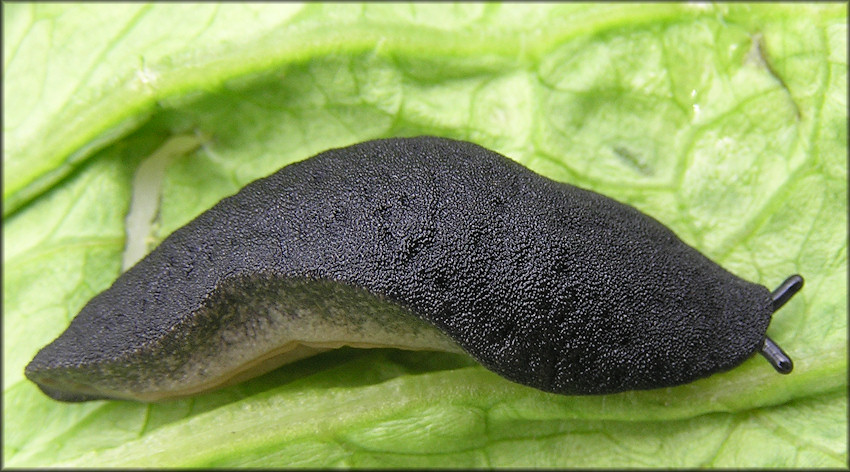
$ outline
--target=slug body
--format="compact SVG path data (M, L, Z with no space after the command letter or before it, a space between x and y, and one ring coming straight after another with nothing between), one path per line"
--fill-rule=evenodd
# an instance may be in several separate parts
M596 394L674 386L736 367L763 347L774 306L770 290L729 273L680 240L662 224L635 209L601 195L539 176L505 157L471 143L430 137L377 140L324 152L250 184L170 235L149 255L118 278L113 285L90 301L60 337L40 351L25 372L48 396L69 402L111 397L149 401L188 395L232 383L319 351L343 345L382 346L467 352L483 365L512 381L560 394Z

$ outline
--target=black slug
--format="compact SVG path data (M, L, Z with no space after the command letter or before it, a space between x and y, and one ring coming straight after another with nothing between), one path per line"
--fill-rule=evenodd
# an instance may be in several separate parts
M237 382L300 358L337 346L385 346L465 352L509 380L559 394L599 394L678 385L736 367L759 350L782 374L792 371L791 359L765 335L773 313L803 286L802 277L792 276L774 292L733 275L686 244L656 220L600 194L544 178L501 155L471 143L432 137L375 140L324 152L251 183L170 235L152 252L84 306L63 334L40 351L25 369L26 376L52 398L69 402L113 398L152 401L194 394Z

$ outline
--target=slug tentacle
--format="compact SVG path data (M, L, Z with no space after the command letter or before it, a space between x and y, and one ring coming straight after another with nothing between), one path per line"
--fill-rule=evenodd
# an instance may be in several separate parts
M793 369L793 363L789 356L769 337L766 336L763 346L759 352L767 359L777 372L784 374L789 374Z
M766 336L764 343L759 352L767 359L777 372L784 374L789 374L793 369L793 361L771 338ZM774 313L780 309L795 294L803 287L804 283L802 276L796 274L789 277L772 292L771 297L771 308Z
M804 283L802 276L796 274L789 277L776 289L771 293L772 305L772 311L775 312L779 310L794 295L803 287Z

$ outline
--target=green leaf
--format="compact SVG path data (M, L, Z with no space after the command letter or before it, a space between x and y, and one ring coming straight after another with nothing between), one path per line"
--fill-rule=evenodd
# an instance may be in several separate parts
M479 4L14 4L3 4L4 57L3 458L5 466L386 467L847 467L847 6L843 4L567 4L517 5ZM290 365L242 384L192 398L158 404L109 401L69 404L51 401L22 376L24 366L40 348L59 334L88 299L109 286L122 270L127 233L148 248L244 184L325 149L380 137L431 134L474 141L511 157L550 178L590 188L640 208L732 272L772 288L793 272L806 277L806 288L775 316L768 333L796 360L792 375L777 376L762 359L752 359L734 370L676 388L588 397L556 396L507 382L461 354L341 349ZM153 221L130 227L124 222L134 196L157 203ZM154 186L142 185L133 175L153 155L166 167ZM175 137L196 137L195 145L175 146Z

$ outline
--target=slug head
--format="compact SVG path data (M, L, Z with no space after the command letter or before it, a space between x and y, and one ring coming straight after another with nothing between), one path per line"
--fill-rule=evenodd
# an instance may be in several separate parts
M600 394L675 386L734 368L759 351L779 373L791 373L793 362L765 333L773 313L802 286L802 278L795 274L771 294L763 287L736 278L728 280L718 304L700 303L700 309L694 312L681 305L674 307L666 301L663 309L641 300L644 316L621 313L611 314L612 324L607 326L600 322L596 329L570 332L565 338L571 338L556 356L557 360L552 374L540 376L537 388L563 394ZM582 340L591 338L594 347L587 347ZM665 317L652 316L663 310ZM701 291L698 296L694 300L702 300ZM605 318L597 315L590 320Z

